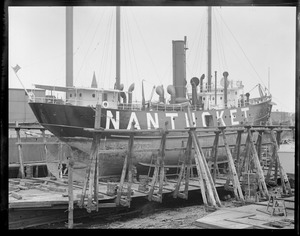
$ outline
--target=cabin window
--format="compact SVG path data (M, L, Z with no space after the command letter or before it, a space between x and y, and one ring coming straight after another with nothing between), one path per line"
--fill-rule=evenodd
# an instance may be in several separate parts
M220 97L220 100L222 100L222 97Z
M81 94L80 92L79 97L82 97L82 93Z
M223 92L223 90L220 91Z
M203 100L205 100L205 97L203 97Z
M95 98L95 94L92 94L92 97Z
M70 97L72 97L72 94L70 94Z
M108 97L107 93L103 93L102 95L102 99L103 101L107 101L107 97Z
M214 100L214 97L212 97L212 100Z
M235 92L235 95L237 95L237 92Z

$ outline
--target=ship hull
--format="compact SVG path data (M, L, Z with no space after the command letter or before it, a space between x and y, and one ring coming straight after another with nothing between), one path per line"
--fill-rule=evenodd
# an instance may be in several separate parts
M37 103L31 102L29 104L41 125L42 125L56 136L62 141L70 145L77 160L88 163L93 135L91 132L84 130L84 128L94 128L96 112L95 108L45 103ZM166 121L168 129L183 129L190 126L185 111L125 110L109 109L101 109L101 116L100 127L107 129L130 129L133 121L136 129L149 129L164 128ZM199 127L214 127L218 125L223 125L228 126L242 124L246 122L257 125L268 120L272 106L269 101L263 103L237 108L218 110L214 110L192 111L193 125ZM124 152L113 152L101 154L100 171L100 176L119 175L122 170L124 160L128 146L128 136L112 135L104 135L100 143L100 150L124 150ZM152 149L159 149L161 138L158 136L136 136L134 140L134 163L137 168L138 174L145 174L149 169L149 165L154 164L154 158L157 152ZM166 167L171 167L178 166L183 156L183 150L178 150L179 147L186 147L187 139L187 132L177 133L168 133L166 144L165 161ZM215 138L214 134L205 133L198 136L202 147L211 147ZM236 133L228 134L228 140L229 144L235 144L236 140ZM224 148L220 148L219 154L219 158L226 158ZM209 160L211 148L209 149L204 149L208 158ZM223 145L223 139L220 137L219 145ZM245 143L245 136L243 136L242 143Z

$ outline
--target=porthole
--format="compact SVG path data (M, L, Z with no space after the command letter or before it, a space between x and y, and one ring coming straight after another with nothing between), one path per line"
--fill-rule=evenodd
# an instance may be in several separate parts
M72 97L72 94L68 95L71 97Z
M82 93L81 94L80 92L79 97L82 97Z
M95 98L95 94L92 94L92 97Z

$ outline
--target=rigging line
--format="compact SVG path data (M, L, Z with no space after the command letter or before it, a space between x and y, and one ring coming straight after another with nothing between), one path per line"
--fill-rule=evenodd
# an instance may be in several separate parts
M134 49L133 44L132 37L130 37L130 40L133 53L134 60L137 73L138 78L141 83L140 74L137 64L137 61L135 57ZM131 30L129 26L130 35L132 35L131 32Z
M258 77L261 81L263 84L265 88L266 86L256 70L255 69L249 58L247 57L246 53L245 53L237 39L236 39L234 35L227 25L224 19L221 14L219 14L221 18L221 19L228 30L238 45L242 52L245 57L252 68Z
M108 17L108 23L106 29L104 30L105 34L104 36L103 51L102 56L100 61L100 65L98 71L99 76L98 81L99 82L100 82L101 74L103 79L104 77L104 82L102 87L109 87L104 84L107 80L106 81L107 66L106 66L108 62L109 61L104 59L108 57L107 56L109 49L109 38L112 30L113 18L114 15L113 12L110 12L110 14Z
M90 24L89 25L89 26L85 32L84 37L83 36L79 44L79 45L75 51L74 53L73 51L73 56L75 56L81 47L81 46L83 42L86 38L88 34L89 30L90 32L91 26L93 23L96 17L96 12L95 12L92 19L92 23Z
M131 33L131 29L130 29L128 21L128 17L125 12L125 25L127 30L126 31L126 36L128 45L128 49L127 49L129 53L128 52L129 62L129 66L131 73L131 77L135 77L134 76L134 69L133 65L135 61L134 53L134 49L132 41ZM129 78L130 76L130 74L128 74L127 78ZM137 66L135 62L135 64L137 70ZM128 84L128 81L127 82Z
M99 26L103 16L103 14L99 21L94 32L92 39L88 47L88 49L85 54L84 58L81 63L81 65L78 71L76 76L75 77L75 83L79 77L79 75L81 71L86 60L86 58L89 52L93 42Z
M215 11L213 11L213 14L215 18L216 24L217 22L216 27L216 32L217 32L216 34L218 38L218 40L220 43L220 52L221 50L220 54L221 62L223 65L224 70L228 70L228 66L226 61L224 47L223 43L224 43L222 39L225 38L221 35L223 32L221 27L219 27L219 23L217 21L216 14L215 16ZM220 29L222 30L219 30Z
M219 43L219 39L217 34L215 33L216 29L218 26L216 19L215 22L217 23L213 24L216 26L214 27L213 28L214 35L216 35L216 37L214 37L216 44L215 42L216 47L215 45L216 50L215 50L217 54L218 65L219 67L219 71L222 71L224 66L223 67L222 59L220 55L221 53L219 51L219 47L217 47L218 43Z
M203 14L202 17L200 24L200 31L198 31L199 33L196 38L195 40L197 40L197 47L195 53L195 58L192 69L196 71L198 70L196 69L200 67L199 66L197 63L199 61L201 62L201 59L203 56L201 57L201 47L202 43L204 40L204 33L203 35L204 27L204 22L203 18L205 17L205 14ZM201 64L200 62L200 66Z
M146 44L143 36L139 27L136 19L134 15L133 16L133 17L137 26L138 30L139 33L146 48L146 50L147 52L153 67L156 74L159 79L162 80L162 77L161 79L158 73L155 65L153 61L148 48Z

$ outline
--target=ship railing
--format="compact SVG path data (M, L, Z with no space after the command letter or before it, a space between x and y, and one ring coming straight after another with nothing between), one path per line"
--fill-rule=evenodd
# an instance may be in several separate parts
M141 103L119 103L118 105L118 109L123 110L142 110L143 107Z
M43 103L57 104L66 105L84 105L88 104L92 106L95 106L97 102L98 101L93 100L89 100L75 99L77 98L71 99L65 99L57 98L54 96L47 96L43 97L34 97L34 98L29 100L30 102Z
M269 96L266 96L262 97L249 99L249 104L253 105L261 103L267 101L272 97Z

